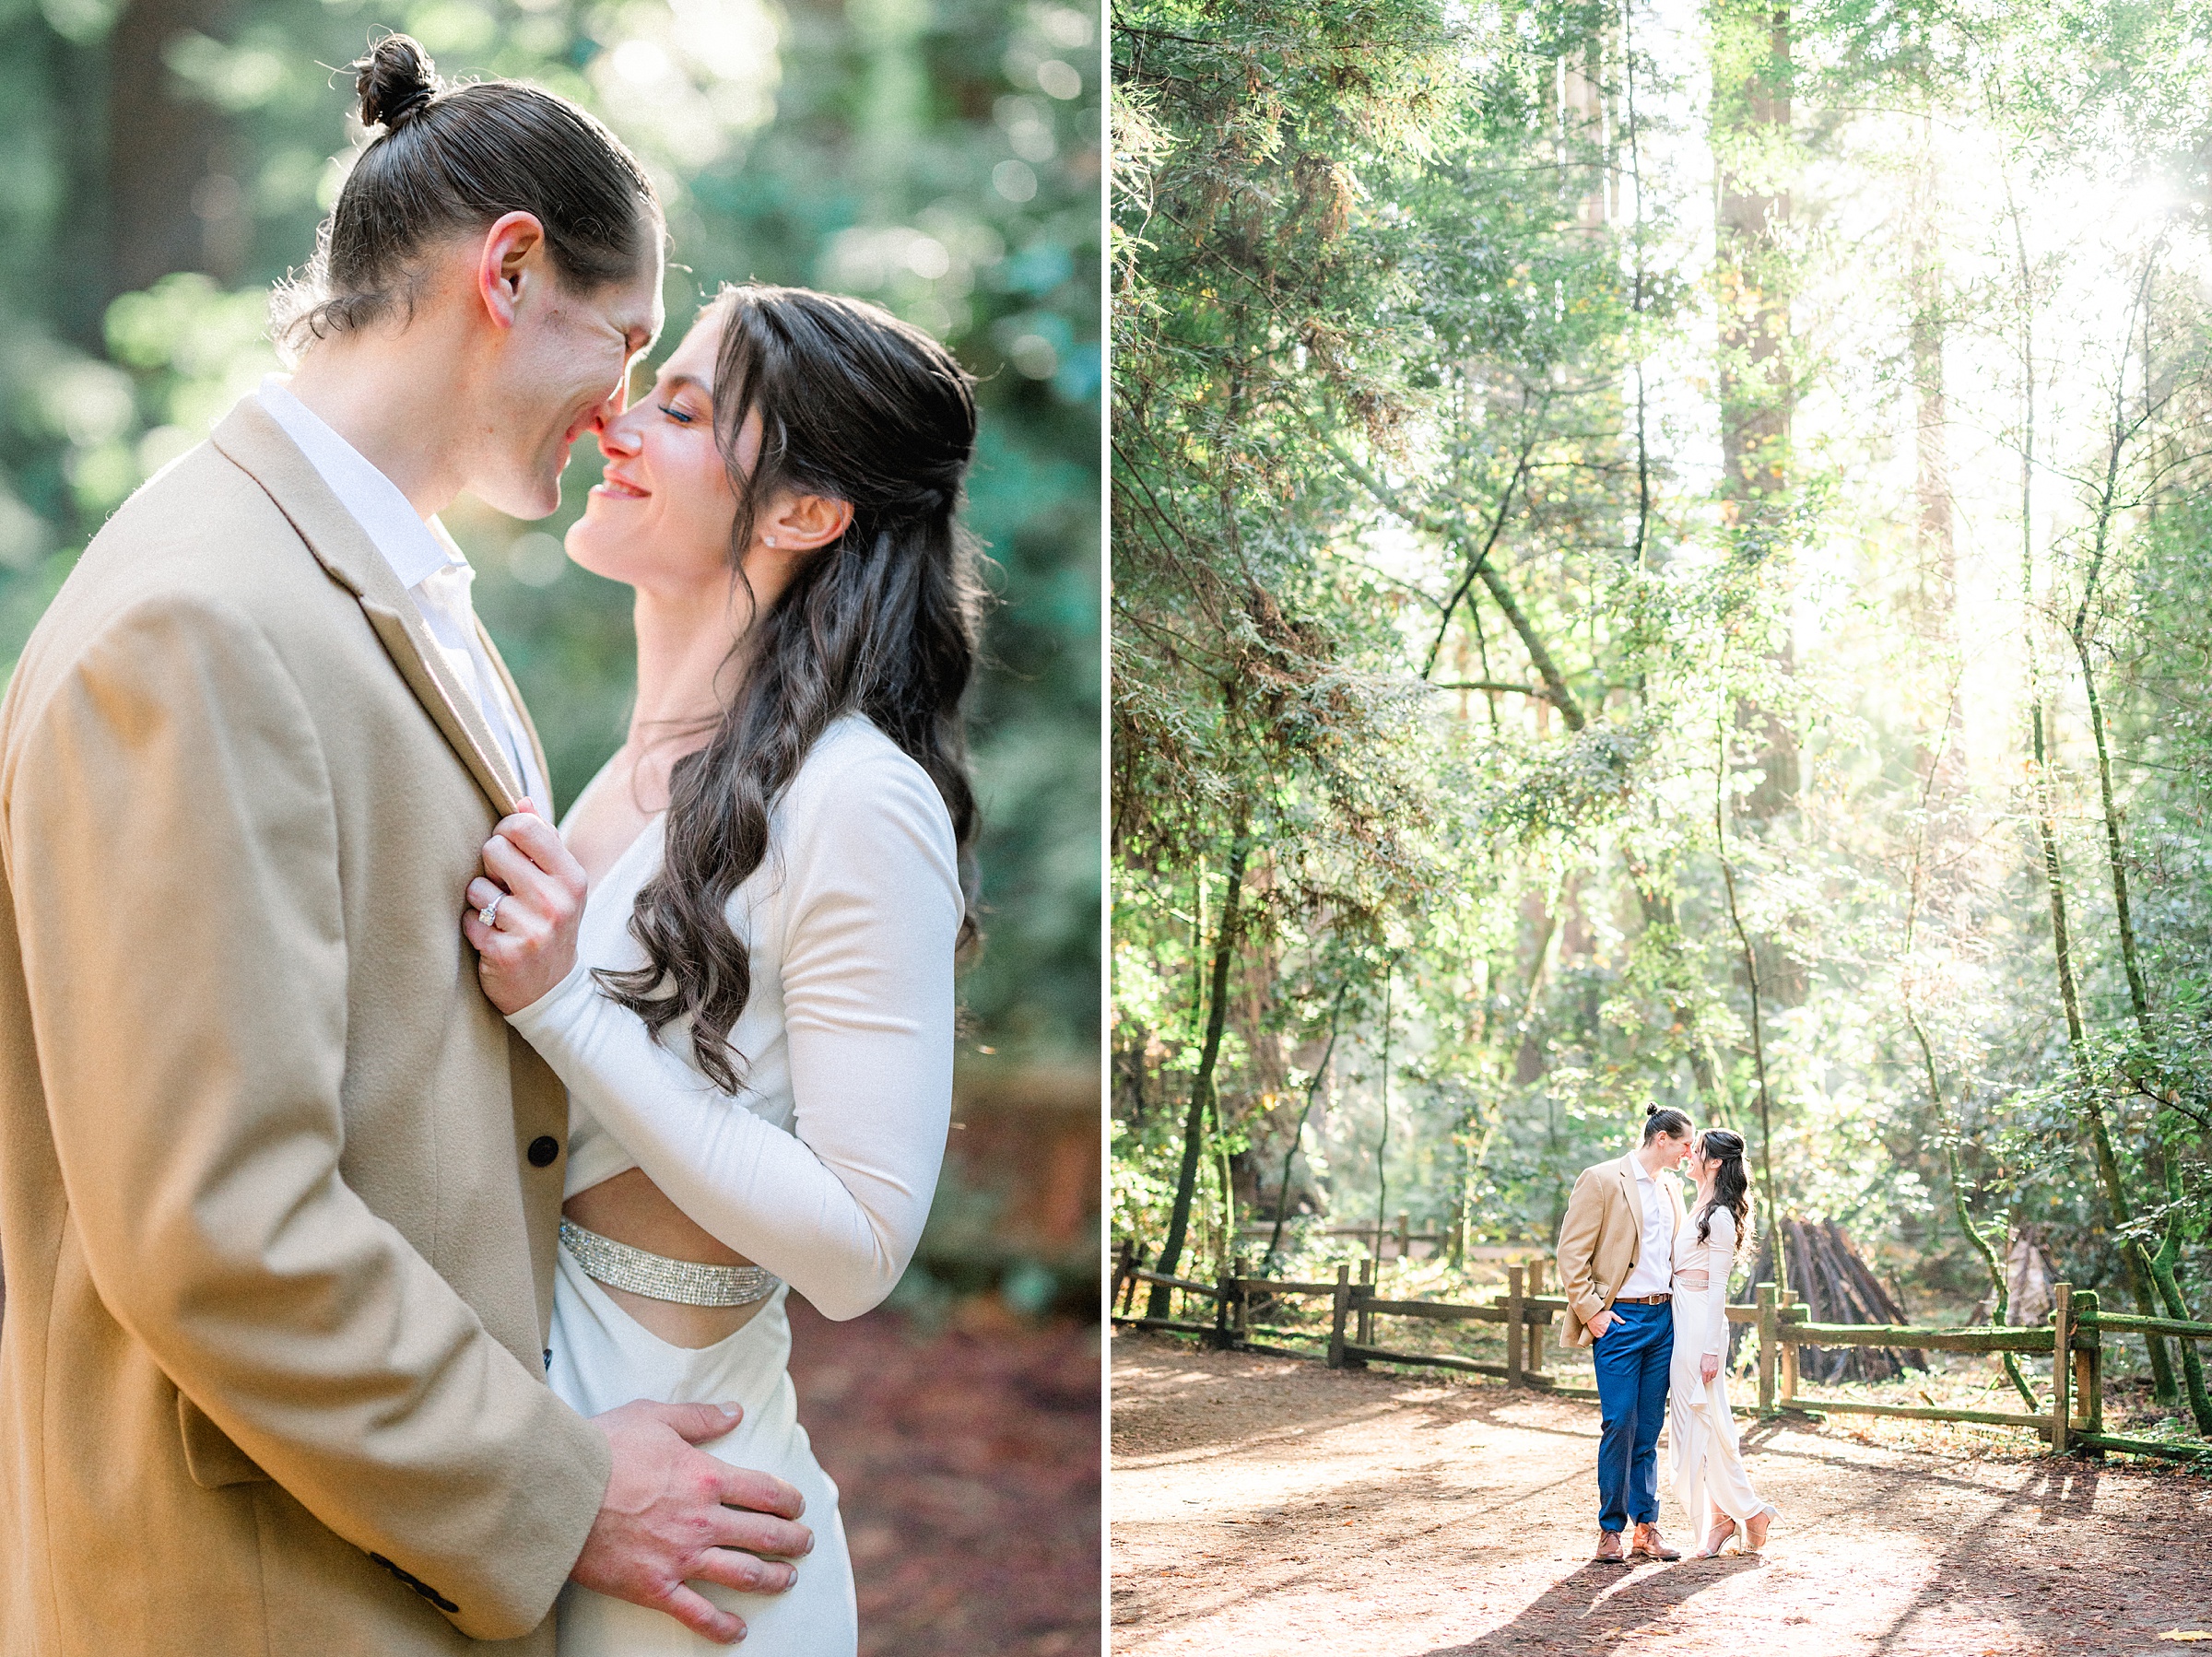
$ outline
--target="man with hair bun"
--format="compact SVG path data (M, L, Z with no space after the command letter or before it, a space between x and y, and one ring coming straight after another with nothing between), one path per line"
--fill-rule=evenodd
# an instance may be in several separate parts
M1632 1557L1671 1561L1681 1557L1658 1532L1657 1440L1666 1412L1674 1339L1671 1283L1675 1240L1685 1220L1682 1199L1670 1171L1688 1154L1694 1132L1685 1111L1647 1105L1641 1146L1636 1150L1583 1170L1571 1195L1556 1248L1561 1290L1569 1304L1568 1344L1592 1346L1603 1421L1598 1463L1600 1534L1595 1561L1624 1564ZM1623 1532L1632 1522L1635 1535L1624 1549Z

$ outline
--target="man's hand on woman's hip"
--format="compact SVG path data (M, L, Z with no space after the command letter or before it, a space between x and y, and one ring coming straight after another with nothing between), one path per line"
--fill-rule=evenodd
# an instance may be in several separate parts
M614 1468L602 1506L570 1578L582 1586L666 1614L704 1638L728 1645L744 1637L744 1625L687 1584L700 1580L743 1592L782 1592L795 1581L795 1569L782 1560L802 1557L814 1546L811 1530L795 1522L805 1505L798 1490L768 1474L731 1466L694 1446L729 1432L743 1412L701 1404L677 1404L639 1400L591 1418L606 1435L614 1452Z

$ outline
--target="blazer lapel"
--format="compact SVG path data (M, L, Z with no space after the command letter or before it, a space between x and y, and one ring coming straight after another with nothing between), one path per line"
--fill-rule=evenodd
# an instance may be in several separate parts
M503 817L514 812L521 799L520 780L511 778L503 757L499 756L476 701L453 683L441 653L420 619L419 611L402 591L399 609L366 594L357 594L360 606L406 681Z
M1642 1239L1642 1206L1638 1192L1631 1155L1621 1158L1616 1167L1630 1218L1632 1241L1630 1261L1631 1270L1640 1263Z
M501 817L513 812L521 797L520 780L512 778L475 700L458 682L409 594L367 534L327 488L304 454L249 394L212 433L215 446L258 481L330 575L354 595L403 678Z
M551 788L550 767L538 733L519 688L496 645L479 617L477 630L486 654L505 688L510 702L522 724L536 770L549 794ZM549 820L554 808L553 801L536 802Z

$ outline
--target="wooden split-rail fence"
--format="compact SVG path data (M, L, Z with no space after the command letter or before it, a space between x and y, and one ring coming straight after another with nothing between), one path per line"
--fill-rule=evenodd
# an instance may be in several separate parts
M2212 1323L2103 1312L2095 1293L2056 1284L2050 1321L2041 1326L1920 1327L1902 1324L1826 1324L1810 1322L1806 1308L1768 1282L1756 1285L1754 1303L1729 1305L1726 1319L1756 1329L1759 1416L1849 1414L2032 1428L2057 1453L2117 1451L2212 1463L2212 1445L2115 1436L2105 1431L2103 1403L2105 1346L2112 1337L2153 1335L2212 1343ZM1124 1250L1109 1296L1115 1325L1195 1334L1214 1346L1305 1358L1320 1356L1329 1368L1362 1368L1371 1362L1438 1368L1488 1376L1559 1397L1595 1401L1596 1389L1567 1384L1545 1369L1544 1348L1556 1319L1563 1328L1568 1302L1544 1291L1545 1260L1509 1267L1507 1288L1488 1304L1384 1299L1372 1280L1373 1260L1364 1261L1356 1281L1347 1263L1337 1265L1335 1281L1291 1281L1234 1273L1209 1282L1145 1271ZM2036 1412L1985 1410L1934 1404L1902 1404L1805 1394L1799 1388L1798 1350L1849 1346L2046 1356L2070 1351L2072 1362L2053 1362L2048 1407ZM1504 1325L1504 1362L1388 1349L1377 1344L1376 1322L1394 1319ZM1253 1302L1324 1297L1331 1304L1325 1353L1295 1350L1252 1340ZM1152 1285L1213 1302L1210 1320L1132 1315L1138 1286Z

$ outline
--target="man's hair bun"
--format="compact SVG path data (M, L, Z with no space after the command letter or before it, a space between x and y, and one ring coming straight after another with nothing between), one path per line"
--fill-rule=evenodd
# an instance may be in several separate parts
M526 82L500 79L441 82L429 55L413 37L379 30L368 38L365 54L349 65L359 117L371 133L357 152L308 265L282 284L272 301L272 332L285 356L295 358L318 339L407 313L425 247L463 234L481 235L506 213L528 212L543 226L554 272L570 291L580 294L637 276L657 245L663 217L652 183L635 158L592 116L568 100Z
M1656 1114L1660 1109L1655 1102L1647 1102L1646 1112L1647 1118Z
M391 133L427 106L441 88L432 60L415 39L394 32L374 42L367 54L353 64L360 119L366 126L382 126Z

